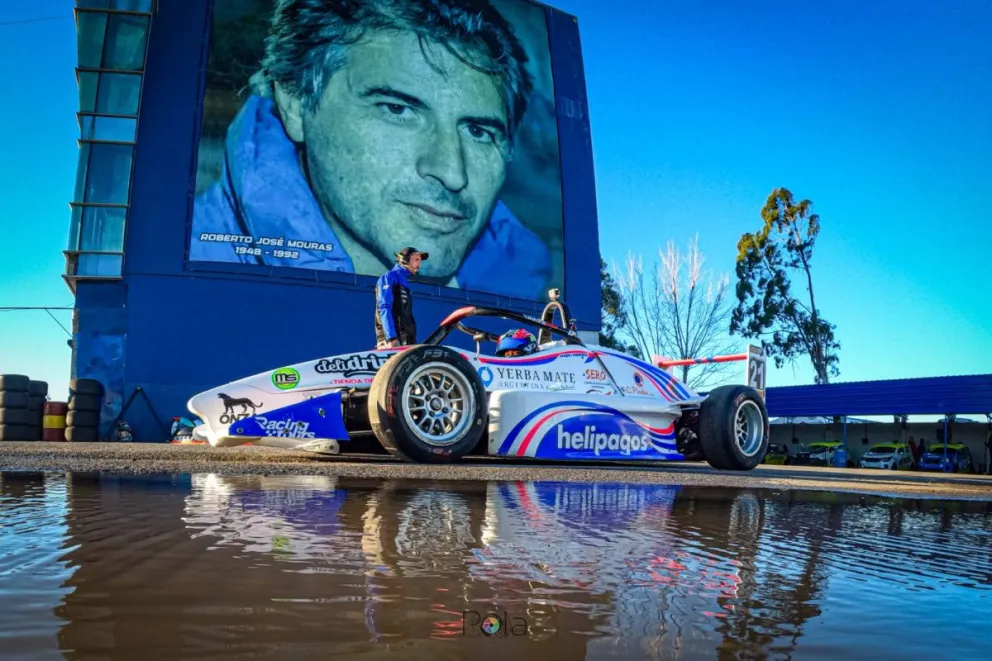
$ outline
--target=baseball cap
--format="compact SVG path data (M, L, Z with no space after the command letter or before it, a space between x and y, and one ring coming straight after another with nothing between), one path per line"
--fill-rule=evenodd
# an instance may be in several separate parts
M407 260L415 253L419 253L423 262L429 258L429 253L418 250L414 247L409 246L403 248L399 251L396 254L397 259Z

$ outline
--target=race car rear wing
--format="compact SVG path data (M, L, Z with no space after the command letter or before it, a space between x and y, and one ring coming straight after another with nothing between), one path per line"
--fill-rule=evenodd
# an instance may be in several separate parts
M652 355L652 362L675 377L674 368L680 366L741 361L745 361L745 384L757 390L761 397L765 397L767 357L761 347L749 345L745 353L701 358L677 359L656 355Z

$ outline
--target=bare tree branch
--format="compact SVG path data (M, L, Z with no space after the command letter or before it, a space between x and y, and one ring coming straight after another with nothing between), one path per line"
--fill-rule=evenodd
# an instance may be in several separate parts
M628 254L623 269L615 268L615 278L627 312L625 326L617 332L634 344L645 358L658 354L677 359L697 358L735 353L735 346L728 333L732 311L728 275L716 277L704 271L705 258L698 248L698 235L689 242L688 251L684 255L670 241L664 250L659 250L657 266L646 273L640 256ZM708 363L700 365L678 367L677 375L691 387L699 389L727 381L726 369L735 367L736 363Z

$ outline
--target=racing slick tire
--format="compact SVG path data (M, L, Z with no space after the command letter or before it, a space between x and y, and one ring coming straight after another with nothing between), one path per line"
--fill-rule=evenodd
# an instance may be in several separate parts
M712 467L722 470L749 471L760 464L768 450L770 438L769 420L763 398L752 388L741 385L715 387L703 402L699 413L698 436L704 457Z
M370 425L377 439L390 454L406 461L425 463L446 463L459 460L475 448L485 433L488 421L488 399L484 384L471 363L456 351L444 346L416 345L391 357L375 375L368 397L368 412Z

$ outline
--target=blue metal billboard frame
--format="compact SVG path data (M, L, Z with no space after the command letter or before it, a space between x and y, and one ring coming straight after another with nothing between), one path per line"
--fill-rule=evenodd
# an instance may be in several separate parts
M372 329L374 277L246 265L186 263L188 249L214 0L173 0L156 5L149 34L121 280L77 282L71 376L98 379L106 387L102 436L110 434L109 424L138 389L146 396L134 399L125 416L138 440L165 441L163 430L173 416L185 415L189 396L218 384L309 358L370 347L375 343ZM602 323L597 209L588 104L577 17L529 0L544 9L548 25L563 184L565 280L561 285L580 331L598 332ZM418 326L429 330L456 308L468 304L499 306L530 314L539 313L545 301L527 301L478 292L415 284Z
M992 374L852 382L822 385L771 387L766 390L766 403L769 417L885 415L911 415L992 414Z

